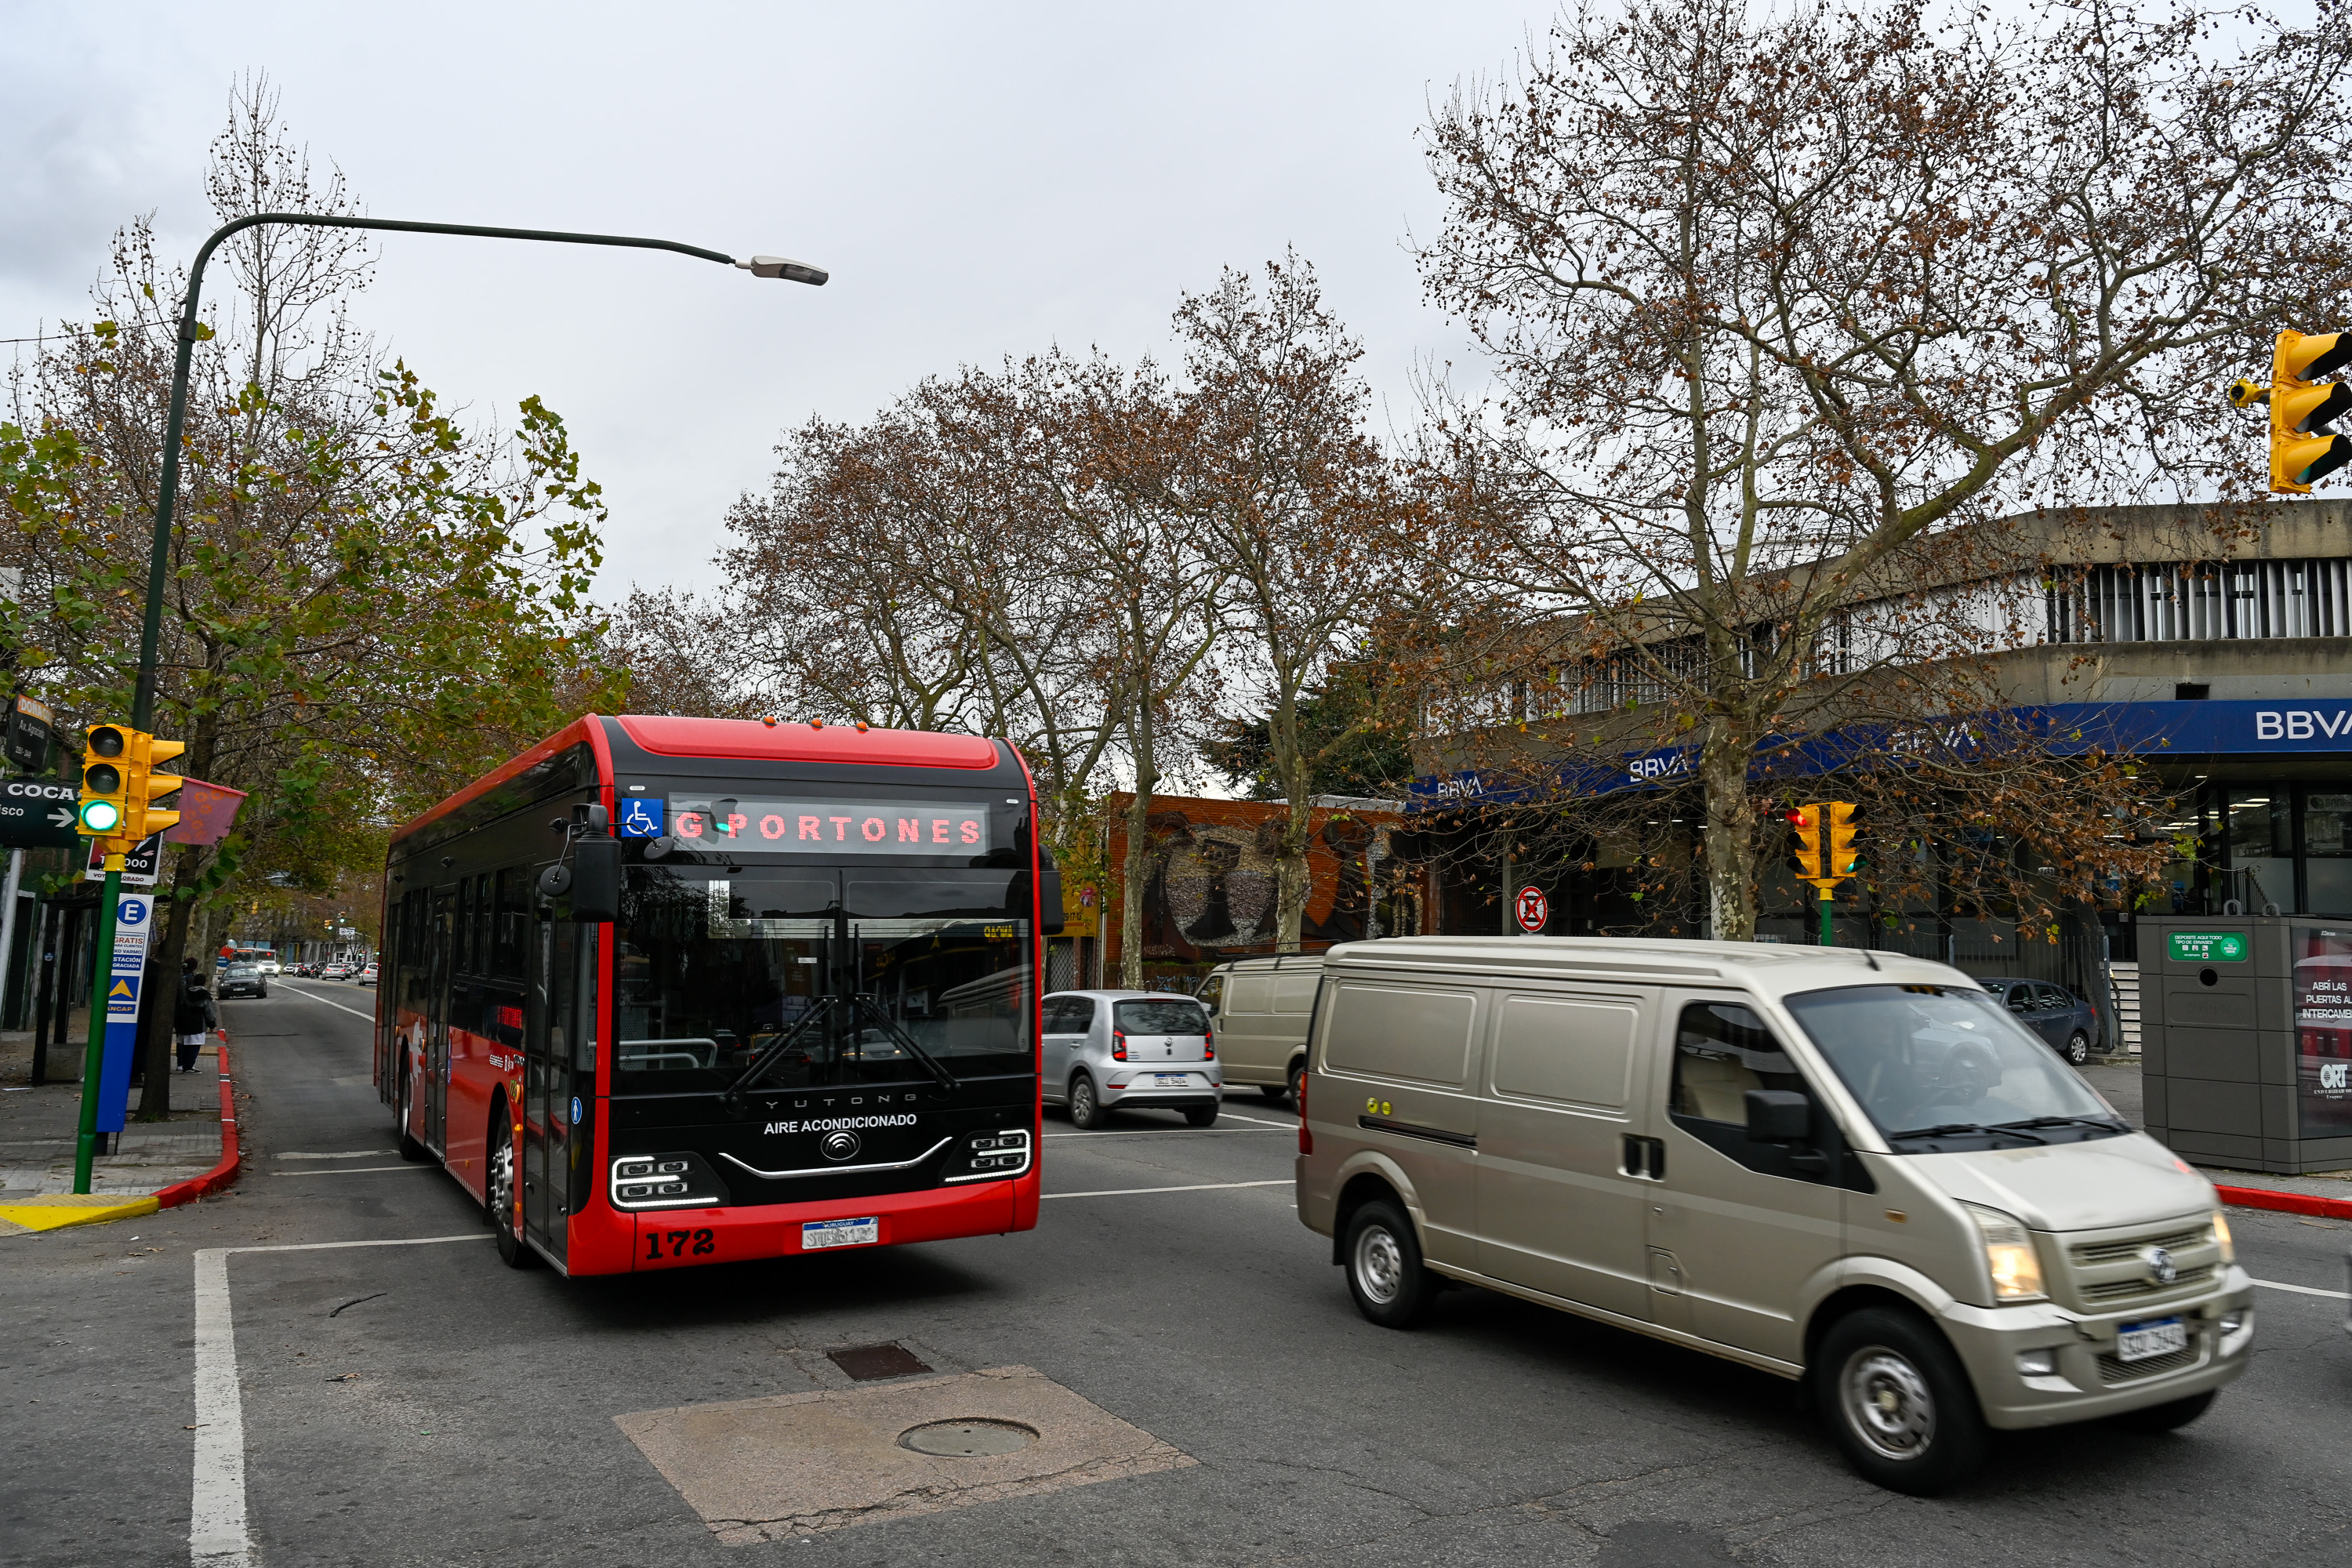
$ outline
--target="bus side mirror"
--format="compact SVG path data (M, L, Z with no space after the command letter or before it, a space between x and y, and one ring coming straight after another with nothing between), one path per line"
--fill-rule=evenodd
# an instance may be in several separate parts
M573 845L572 873L570 920L579 923L604 923L619 919L622 874L622 844L616 839L591 836L579 840Z
M1048 937L1062 934L1065 929L1062 879L1058 868L1048 852L1041 851L1039 858L1040 869L1038 879L1040 934Z

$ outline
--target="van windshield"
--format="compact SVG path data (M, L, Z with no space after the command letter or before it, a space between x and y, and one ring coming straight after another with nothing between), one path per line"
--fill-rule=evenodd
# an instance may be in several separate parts
M2131 1130L2089 1086L1990 996L1976 986L1884 984L1839 988L1789 996L1784 1003L1897 1152L1926 1152L2074 1142L2120 1135Z

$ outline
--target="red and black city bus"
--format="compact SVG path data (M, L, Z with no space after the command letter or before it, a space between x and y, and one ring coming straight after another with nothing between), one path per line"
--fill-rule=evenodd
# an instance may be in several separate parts
M485 1206L508 1262L543 1258L572 1274L610 1273L1031 1229L1038 1210L1038 994L1041 910L1060 925L1059 877L1037 843L1033 783L1011 745L978 737L770 721L587 715L398 829L388 849L374 1082L396 1114L403 1155L439 1161Z

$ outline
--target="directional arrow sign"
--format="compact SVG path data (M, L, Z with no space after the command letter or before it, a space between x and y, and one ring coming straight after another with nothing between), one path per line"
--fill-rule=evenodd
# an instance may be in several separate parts
M74 784L56 781L17 778L0 783L0 849L75 846L82 840L74 828L74 806L79 793Z

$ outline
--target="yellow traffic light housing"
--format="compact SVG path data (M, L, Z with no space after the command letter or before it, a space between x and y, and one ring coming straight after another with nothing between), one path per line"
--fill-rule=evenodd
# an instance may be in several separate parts
M100 724L88 727L82 787L77 809L77 831L87 837L109 838L123 836L128 810L126 756L133 731L113 724Z
M1825 875L1832 879L1843 879L1853 875L1858 861L1858 854L1853 847L1855 828L1853 819L1856 807L1853 802L1827 802L1828 823Z
M152 773L153 765L180 756L186 750L184 743L159 739L148 733L128 731L130 740L128 776L126 782L126 836L141 840L175 826L181 819L177 811L156 807L153 802L183 787L185 781L180 774Z
M2308 495L2313 482L2352 461L2352 436L2326 433L2326 426L2352 410L2352 384L2322 381L2352 363L2352 342L2342 333L2308 335L2290 331L2279 333L2275 341L2272 387L2269 392L2271 492ZM2251 390L2243 398L2234 387L2231 401L2242 406L2253 400Z
M1804 805L1790 810L1786 815L1798 844L1792 860L1799 879L1818 885L1824 876L1822 855L1823 848L1824 821L1822 808L1817 805Z

